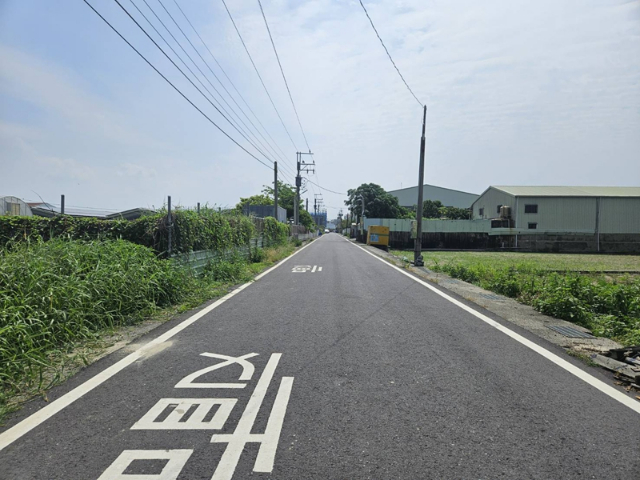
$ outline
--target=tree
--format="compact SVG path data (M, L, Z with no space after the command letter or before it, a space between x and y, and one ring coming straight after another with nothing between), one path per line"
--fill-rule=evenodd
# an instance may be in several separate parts
M358 195L363 195L365 206L365 216L369 218L406 218L410 216L407 209L399 205L397 197L386 192L383 188L375 184L361 184L357 189L348 189L348 200L345 200L345 204L352 209L352 211L359 215L361 214L361 201Z
M295 193L295 187L284 183L278 180L278 202L279 206L287 210L287 218L292 218L294 215ZM274 195L274 190L272 186L265 185L262 191L262 194L267 196L273 200ZM303 203L301 199L299 205L300 206L299 211L302 211Z
M469 209L453 207L441 207L439 211L440 215L440 218L455 219L466 220L471 219L471 210Z
M423 203L423 213L422 218L440 218L440 209L444 207L439 200L434 201L430 200L425 200Z
M274 200L266 195L260 194L262 195L256 195L246 198L241 197L240 202L236 205L236 209L238 213L242 213L245 207L252 205L273 205Z
M287 218L292 218L294 215L295 193L295 187L285 183L278 181L278 206L286 209L287 213ZM246 198L241 198L241 202L235 206L241 212L246 205L274 205L274 190L272 186L264 185L261 195L256 195ZM303 207L303 202L300 198L299 207L299 223L309 229L315 228L315 223L312 216Z

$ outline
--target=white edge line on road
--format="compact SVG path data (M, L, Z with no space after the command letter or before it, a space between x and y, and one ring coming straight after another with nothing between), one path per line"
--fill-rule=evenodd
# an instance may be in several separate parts
M174 336L255 282L283 264L313 243L311 242L257 276L252 280L240 286L215 302L186 319L168 331L144 345L119 361L107 368L23 420L0 434L0 451L42 423L109 379L140 358L149 350L166 341Z
M345 239L347 241L388 266L394 269L437 294L455 305L471 314L554 363L575 376L636 412L640 415L640 403L582 370L564 359L513 331L443 292L424 281L368 251L364 248L350 241Z

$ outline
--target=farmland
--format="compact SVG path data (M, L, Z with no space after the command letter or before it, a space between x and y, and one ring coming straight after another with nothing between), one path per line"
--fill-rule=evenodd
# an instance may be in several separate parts
M430 269L515 299L547 315L567 320L591 329L595 335L611 338L625 345L640 344L640 256L615 256L568 254L549 254L498 252L423 252L425 266ZM412 259L412 252L392 250L393 254L401 258Z

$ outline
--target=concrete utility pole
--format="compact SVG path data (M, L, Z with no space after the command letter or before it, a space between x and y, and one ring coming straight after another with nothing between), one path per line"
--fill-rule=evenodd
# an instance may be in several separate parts
M302 179L300 175L300 171L307 173L311 172L315 173L314 169L310 168L311 166L315 166L315 162L310 163L306 163L302 161L302 155L314 155L310 152L306 153L301 152L297 152L297 165L296 188L296 193L294 205L294 224L297 225L299 224L299 214L300 192L300 188L302 183Z
M277 161L274 161L274 217L277 221L278 219L278 176Z
M423 112L423 119L420 153L418 192L418 200L416 216L417 226L417 233L414 245L414 266L424 266L423 258L421 254L422 240L422 226L423 204L424 163L425 151L425 131L427 107L425 104Z
M61 195L61 215L64 215L65 213L65 195Z
M168 196L168 212L167 217L168 239L168 244L167 248L168 256L171 256L172 248L172 227L171 204L171 196Z

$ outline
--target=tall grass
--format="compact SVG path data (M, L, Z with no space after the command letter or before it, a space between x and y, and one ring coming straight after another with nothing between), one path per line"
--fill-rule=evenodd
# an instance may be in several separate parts
M531 263L491 266L479 263L464 264L459 262L440 263L435 261L430 268L474 284L503 295L517 299L521 302L532 306L544 314L567 320L591 329L595 335L612 338L626 345L640 345L640 278L628 275L612 278L597 274L559 273L540 268Z
M0 254L0 386L5 388L30 375L34 375L48 365L47 357L54 351L67 348L76 341L92 337L97 332L105 328L136 322L157 308L180 302L188 292L190 279L186 273L174 268L170 262L159 260L150 249L121 240L84 242L55 239L47 242L26 243Z

